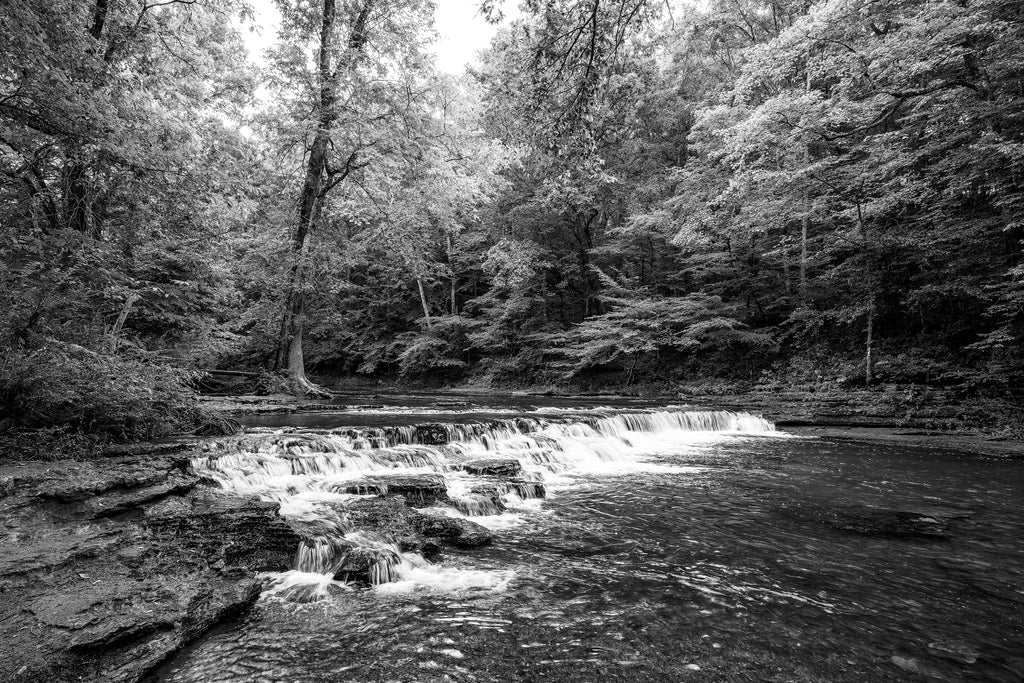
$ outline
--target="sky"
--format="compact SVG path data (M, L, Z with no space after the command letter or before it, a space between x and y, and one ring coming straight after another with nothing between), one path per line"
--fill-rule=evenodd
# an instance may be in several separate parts
M437 57L438 69L455 74L461 74L466 63L475 62L475 53L486 47L498 27L488 24L477 12L480 0L436 0L435 26L440 38L433 47ZM253 61L262 65L261 52L275 42L277 27L280 17L274 6L273 0L249 0L255 11L256 31L250 31L248 26L243 27L242 33ZM503 9L506 15L513 17L519 14L516 8L517 0L506 0Z

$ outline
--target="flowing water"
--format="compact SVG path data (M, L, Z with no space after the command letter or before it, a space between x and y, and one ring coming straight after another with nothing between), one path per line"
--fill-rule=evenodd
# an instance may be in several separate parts
M593 405L429 408L409 401L406 406L350 406L346 412L256 419L245 437L214 442L193 467L227 489L276 501L305 537L293 571L266 576L265 595L246 616L197 642L159 672L166 681L365 681L1024 680L1024 464L929 448L786 435L756 416L634 404L610 408ZM344 508L362 494L382 493L381 474L435 478L448 492L451 502L422 501L427 514L467 517L494 530L492 546L446 552L432 562L400 550L391 539L350 529ZM495 479L467 474L461 464L482 457L515 458L523 469L488 498L473 491ZM371 585L331 574L340 553L355 548L374 554Z

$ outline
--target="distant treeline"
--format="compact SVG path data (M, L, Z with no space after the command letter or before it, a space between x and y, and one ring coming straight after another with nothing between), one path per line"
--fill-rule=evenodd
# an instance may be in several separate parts
M703 10L644 0L527 0L521 18L502 27L479 65L460 77L435 72L428 50L432 7L426 0L278 2L283 24L263 72L251 67L237 31L247 8L234 0L161 3L17 0L0 16L0 200L4 406L18 425L47 423L23 412L45 393L55 405L83 401L91 380L132 393L187 392L193 367L280 371L284 389L316 391L304 371L442 383L621 385L726 380L754 382L932 383L1008 393L1024 383L1024 5L1006 0L956 2L712 0ZM501 3L484 2L484 11L497 21Z

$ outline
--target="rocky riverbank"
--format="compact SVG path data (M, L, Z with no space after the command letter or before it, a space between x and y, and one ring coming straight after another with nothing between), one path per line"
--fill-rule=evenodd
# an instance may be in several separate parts
M11 463L0 466L0 498L5 538L0 570L0 681L135 681L183 645L254 602L261 591L255 573L289 568L299 539L277 514L277 504L223 496L202 485L188 470L187 451L180 446L149 454L84 462L66 461Z
M181 647L254 603L263 587L257 574L291 569L303 538L279 513L279 504L229 494L201 480L188 466L197 449L192 443L141 448L135 454L89 461L16 462L0 465L0 515L3 519L4 553L0 560L0 680L12 682L99 681L106 683L137 681ZM403 549L437 555L447 546L471 547L491 541L490 531L468 520L427 517L408 507L402 493L415 498L436 493L429 482L377 482L375 493L388 493L355 505L349 515L354 528L385 534L401 542ZM350 580L366 580L376 558L349 553L339 573Z

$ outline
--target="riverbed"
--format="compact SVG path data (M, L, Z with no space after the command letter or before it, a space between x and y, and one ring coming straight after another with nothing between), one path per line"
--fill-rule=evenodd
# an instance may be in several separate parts
M245 617L197 641L158 673L164 681L335 681L1024 680L1024 464L940 447L789 434L751 416L684 418L686 407L648 405L543 405L535 401L503 405L351 404L344 413L250 417L250 437L267 440L311 436L343 444L301 449L287 458L362 458L395 464L391 451L426 454L402 461L402 472L442 472L455 496L473 490L474 480L451 465L481 454L520 459L526 478L544 483L544 498L505 497L501 510L445 510L487 526L495 536L491 546L445 553L429 562L406 552L390 580L371 586L324 577L316 599L298 601L273 587L309 576L267 575L265 595ZM212 471L227 486L282 502L282 512L308 516L350 494L328 494L324 481L364 474L322 464L308 475L268 476L282 452L247 446L242 465ZM450 443L435 445L365 438L425 421L452 426ZM258 473L249 456L266 465Z

